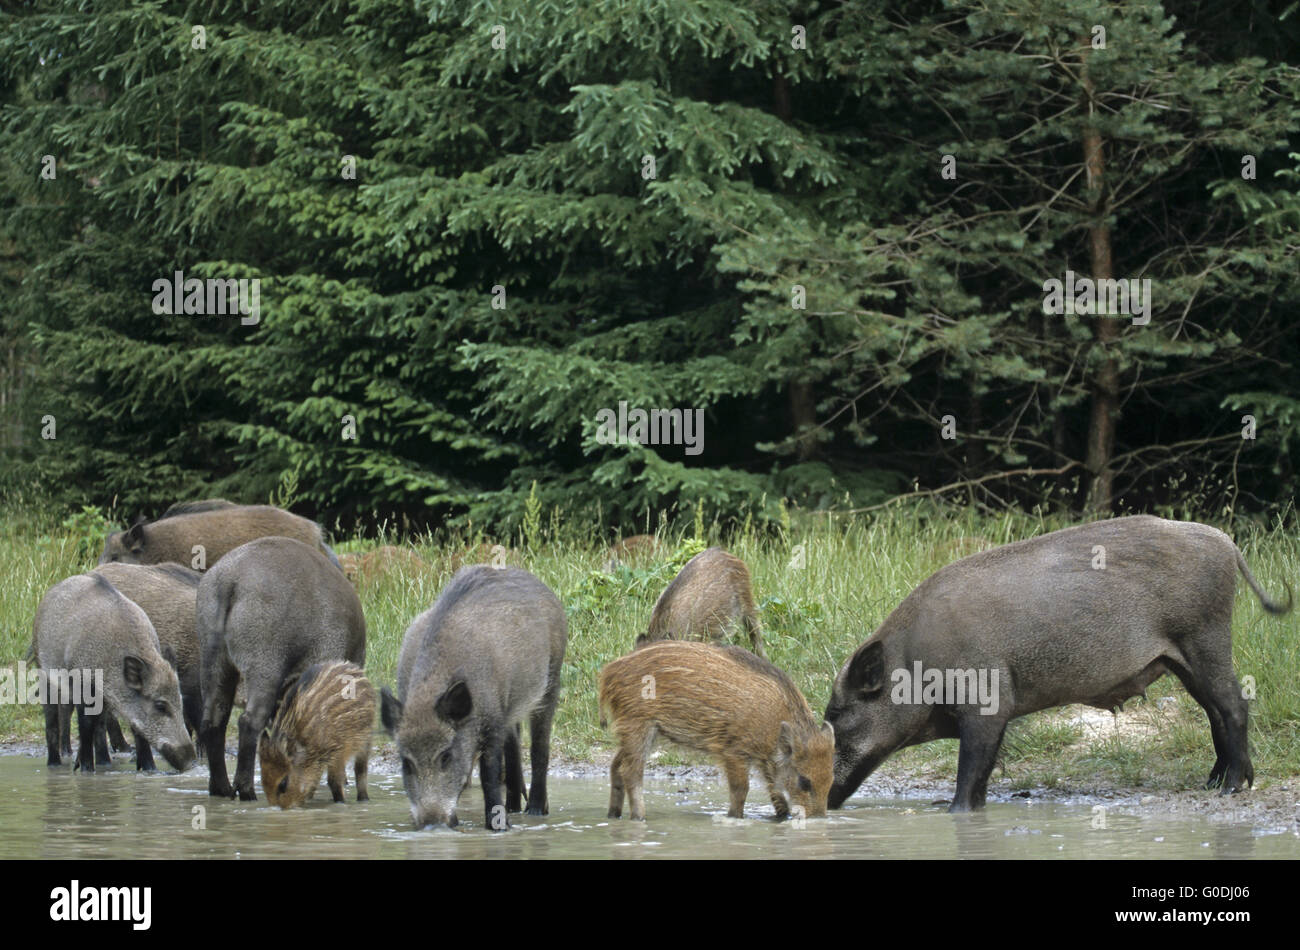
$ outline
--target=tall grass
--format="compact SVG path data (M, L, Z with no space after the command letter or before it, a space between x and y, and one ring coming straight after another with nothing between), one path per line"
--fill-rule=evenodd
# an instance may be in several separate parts
M627 652L646 626L655 599L689 555L707 544L722 544L749 564L761 613L768 657L792 676L817 712L825 708L834 674L849 655L924 577L985 543L1001 544L1068 526L1059 515L1009 513L994 517L959 508L924 505L865 516L827 516L790 511L776 531L761 532L749 524L696 523L672 530L659 523L660 554L645 564L605 573L606 541L593 519L533 516L515 538L491 538L472 530L398 539L389 525L377 525L377 538L336 540L336 551L364 551L386 543L404 543L428 562L423 568L398 562L387 575L361 578L357 583L368 626L367 671L376 685L393 685L402 637L412 620L431 605L453 572L451 556L484 540L511 544L512 555L557 592L569 613L570 633L552 754L572 760L589 760L611 749L607 734L599 726L595 681L602 664ZM1168 676L1153 687L1150 695L1178 697L1152 739L1110 739L1082 755L1073 747L1078 732L1041 716L1018 720L1009 731L1002 762L1017 784L1108 775L1116 781L1185 784L1189 775L1203 780L1214 758L1204 713ZM1250 706L1252 751L1258 777L1300 774L1300 611L1280 618L1266 614L1241 582L1234 615L1234 657L1239 677L1253 676L1256 695ZM91 512L66 522L9 508L0 514L0 665L14 663L28 648L33 614L43 593L61 578L93 567L103 531ZM1300 544L1292 528L1242 525L1234 533L1260 583L1280 595L1283 583L1300 578ZM953 741L910 750L894 760L938 777L951 777L956 766ZM0 706L0 734L36 738L42 730L40 711L30 706Z

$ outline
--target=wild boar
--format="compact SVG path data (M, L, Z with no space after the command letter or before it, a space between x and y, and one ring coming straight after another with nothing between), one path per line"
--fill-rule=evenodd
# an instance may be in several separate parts
M671 641L648 644L606 665L599 674L599 700L603 725L609 724L620 746L611 764L610 818L621 817L625 791L630 800L632 820L645 820L642 784L646 757L657 735L720 759L730 790L729 817L741 818L748 790L750 765L756 765L765 779L777 818L786 818L794 808L802 809L802 817L825 817L832 776L834 733L828 724L818 725L811 708L791 679L779 668L739 647Z
M319 551L291 538L270 537L254 540L231 551L204 574L196 597L196 628L199 641L203 709L200 728L200 745L209 755L209 795L255 800L254 769L259 737L271 719L286 681L316 663L341 659L365 665L365 623L358 597L350 582ZM224 755L225 737L236 689L242 683L247 703L239 721L239 746L234 788L229 781Z
M262 733L259 745L263 789L270 803L287 810L313 796L325 771L334 802L343 802L347 762L353 759L357 788L357 802L368 801L367 768L376 708L375 692L360 666L341 660L313 665L287 685L272 727Z
M222 504L210 507L214 502L191 502L173 506L167 515L151 523L139 522L126 530L109 534L98 563L121 562L139 564L174 562L204 570L212 567L228 552L256 538L272 536L290 537L320 551L341 571L336 556L323 539L320 527L314 522L278 508L266 505L236 506L218 499ZM196 560L195 547L202 547L202 560Z
M749 572L744 562L719 548L713 547L699 553L688 561L659 597L654 607L647 632L636 640L637 645L662 639L696 639L725 640L733 627L740 625L747 631L755 654L764 657L761 628L754 602Z
M647 562L660 552L662 546L654 535L636 535L622 538L608 549L602 570L609 574L622 564L634 564Z
M978 553L944 567L919 585L844 664L835 681L826 716L836 731L835 781L828 802L836 809L886 757L901 748L940 738L960 739L956 790L950 812L981 808L1007 722L1038 710L1077 702L1109 710L1140 694L1163 673L1173 673L1207 712L1216 758L1206 786L1221 786L1224 795L1254 781L1247 746L1247 705L1232 668L1231 629L1235 576L1238 569L1269 613L1284 613L1292 607L1271 601L1255 580L1231 538L1215 528L1142 515L1077 526Z
M459 570L430 609L416 618L406 632L398 665L398 698L385 687L381 692L381 720L396 741L415 827L457 824L456 805L478 757L488 827L501 831L509 827L508 812L519 812L526 791L528 815L548 814L546 780L552 722L559 696L561 669L567 641L567 617L556 595L525 569L471 566ZM532 786L525 791L522 769L520 723L527 716L530 727ZM502 803L503 768L506 800Z
M358 572L358 578L364 582L372 583L395 570L415 574L428 569L428 564L417 554L408 548L386 545L364 554L361 559Z
M33 628L38 663L50 680L64 678L74 670L102 677L102 703L89 695L90 685L82 681L79 696L46 694L45 718L49 765L60 765L60 706L76 705L80 732L79 765L87 773L95 770L94 735L104 716L120 716L130 723L136 739L137 769L153 770L151 743L175 769L185 771L197 755L183 724L180 691L176 672L161 654L157 636L144 610L121 594L104 576L92 573L68 578L51 588L37 608Z
M193 735L197 735L202 713L199 649L195 625L195 609L198 586L203 574L176 563L145 565L109 563L98 566L93 572L104 576L122 594L145 610L158 636L164 654L178 674L186 729Z
M346 553L337 555L340 568L344 573L348 580L355 585L359 581L360 567L362 559L362 555L358 553Z

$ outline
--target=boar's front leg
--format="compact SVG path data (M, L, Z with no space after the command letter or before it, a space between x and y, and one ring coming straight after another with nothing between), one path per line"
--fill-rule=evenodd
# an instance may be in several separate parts
M76 767L81 768L84 772L93 773L95 769L95 758L94 749L96 732L100 727L97 716L93 716L86 713L83 707L77 706L79 742Z
M133 737L135 741L137 767L137 771L156 771L156 764L148 740L137 730L133 730Z
M132 747L126 741L120 725L115 716L109 716L106 721L108 737L113 752L123 752L132 751Z
M729 787L730 803L727 817L742 818L749 785L749 773L748 762L745 758L729 757L724 757L722 761L724 771ZM785 816L778 810L778 817ZM774 795L773 800L775 805L776 800Z
M985 807L987 785L995 764L1007 722L999 718L982 716L977 710L961 714L957 724L960 741L956 793L948 812L964 812Z
M109 750L106 730L107 722L113 718L110 714L104 713L94 717L95 721L94 739L93 743L96 765L108 765L112 763L112 759Z
M357 755L354 762L354 767L357 789L357 802L365 802L369 800L367 779L368 771L368 754L364 752Z
M506 808L509 813L521 812L523 797L525 793L521 753L521 732L522 724L518 724L512 729L507 729L504 742L505 781L506 785Z
M492 731L485 739L480 758L480 773L485 811L485 825L495 831L503 831L510 827L506 808L501 798L503 775L504 749L504 736Z

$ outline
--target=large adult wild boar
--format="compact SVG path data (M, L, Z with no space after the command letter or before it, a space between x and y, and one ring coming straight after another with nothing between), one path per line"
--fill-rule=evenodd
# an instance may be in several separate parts
M231 550L257 538L275 536L292 538L320 551L341 571L336 556L324 541L320 527L313 521L269 505L235 505L220 499L174 505L157 521L137 523L124 531L110 533L98 563L122 562L137 564L155 564L174 562L202 569L210 568ZM203 560L196 562L196 547L201 548Z
M196 736L201 720L202 708L199 649L195 625L195 609L198 586L203 574L178 564L140 565L124 563L109 563L98 566L93 573L103 575L120 592L143 609L154 627L164 655L172 662L178 676L186 728Z
M1047 708L1076 702L1109 710L1140 694L1162 674L1173 673L1208 713L1216 758L1206 786L1221 786L1224 795L1254 781L1247 749L1247 705L1232 668L1231 629L1235 576L1238 569L1269 613L1285 613L1292 606L1275 604L1259 586L1232 540L1214 527L1136 515L1078 526L978 553L946 566L918 586L844 665L837 676L826 715L836 734L835 780L829 806L836 809L886 757L901 748L940 738L960 738L956 792L950 812L983 807L988 782L1008 721Z
M160 652L159 640L144 610L121 594L104 576L92 573L68 578L51 588L38 606L33 627L37 659L46 676L52 679L79 671L83 679L92 674L102 677L102 697L89 697L85 681L80 684L80 697L61 696L62 704L47 695L45 714L49 765L59 765L61 707L76 703L80 730L79 764L84 771L94 772L93 738L103 716L119 716L130 722L136 741L138 770L152 770L152 744L174 768L184 772L197 756L183 723L180 692L176 673Z
M234 549L206 572L199 586L196 604L196 628L199 641L203 709L199 743L207 752L210 767L209 794L255 801L254 772L259 737L272 718L285 683L316 663L342 659L365 665L365 624L360 603L351 583L319 551L288 537L260 538ZM234 788L229 781L224 755L225 737L237 686L243 684L247 703L239 721L239 746Z
M527 717L530 725L532 785L527 791L527 814L548 814L546 782L552 722L559 696L561 667L567 642L567 620L556 594L523 569L470 566L458 571L431 608L414 620L406 632L398 665L398 698L386 688L382 690L381 719L395 740L402 760L404 782L416 828L431 824L457 825L456 805L469 780L475 758L479 759L487 826L498 831L509 827L507 812L519 812L524 794L519 725ZM503 768L506 800L502 803Z
M763 657L761 628L754 602L749 571L742 560L717 547L711 547L691 558L662 593L655 604L646 634L637 638L637 644L663 639L690 639L725 640L732 628L742 627L746 630L756 655Z

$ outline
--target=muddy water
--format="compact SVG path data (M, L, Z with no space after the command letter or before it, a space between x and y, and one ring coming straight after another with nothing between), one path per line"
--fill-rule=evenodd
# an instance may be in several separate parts
M1101 830L1090 804L992 803L982 814L953 816L925 801L856 799L828 819L775 823L765 796L754 786L744 820L726 819L726 788L712 780L647 779L647 823L607 820L608 785L603 778L552 777L549 818L512 817L513 831L495 834L483 830L482 800L476 784L462 797L459 829L412 831L400 774L371 774L369 803L357 805L349 784L347 804L334 805L324 785L307 807L285 813L266 804L210 799L206 792L206 770L137 776L128 760L90 776L44 765L43 757L0 756L0 858L134 857L139 858L773 858L1298 858L1300 839L1295 826L1270 828L1170 816L1133 817L1110 811Z

